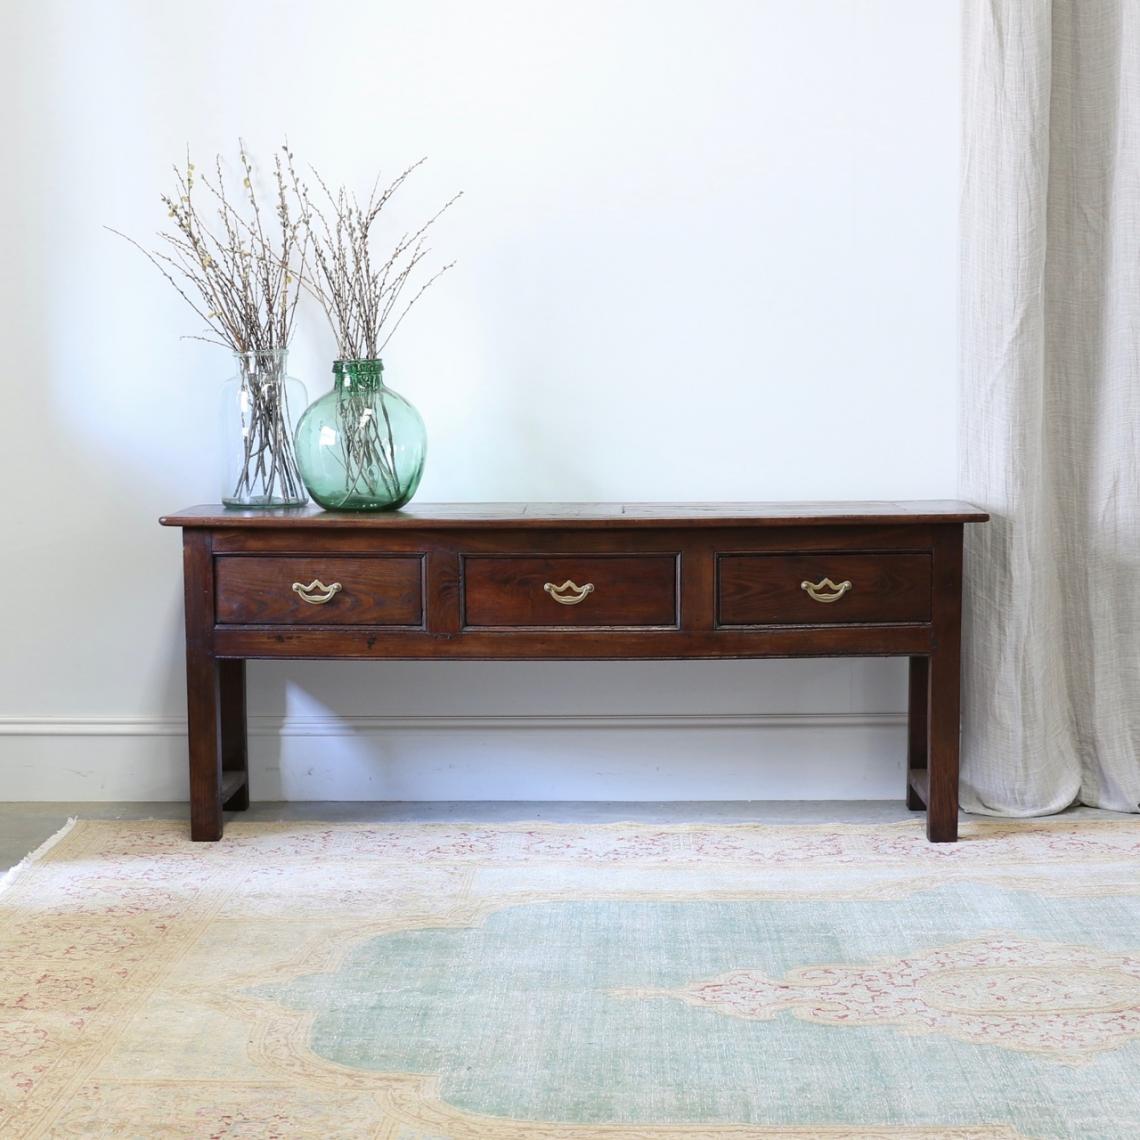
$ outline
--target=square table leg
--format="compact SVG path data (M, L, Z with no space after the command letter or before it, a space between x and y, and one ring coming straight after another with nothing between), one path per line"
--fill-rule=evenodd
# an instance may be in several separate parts
M235 799L238 769L242 772L241 786L245 786L244 673L216 659L213 652L214 585L212 537L209 531L188 528L183 534L186 640L187 724L189 763L191 838L197 841L217 841L223 833L223 760L236 771L230 785L229 799ZM236 731L239 716L243 731ZM223 739L230 741L228 749L224 748Z
M228 811L243 811L249 808L248 750L245 661L241 659L225 659L218 662L220 705L220 744L222 760L222 808Z
M933 649L928 665L927 806L927 837L932 842L952 842L957 839L959 786L962 546L963 528L958 525L938 528L935 538L933 556Z
M908 706L908 729L906 803L909 810L920 811L925 810L927 793L925 787L927 781L929 714L929 658L924 656L911 656L909 661Z
M213 841L221 838L223 829L222 798L221 698L218 663L201 650L191 649L187 655L187 691L191 837L194 841Z

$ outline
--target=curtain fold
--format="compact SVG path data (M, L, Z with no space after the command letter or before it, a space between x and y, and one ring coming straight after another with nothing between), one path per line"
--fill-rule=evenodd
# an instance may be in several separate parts
M961 495L992 511L990 524L967 528L962 801L967 810L1004 815L1045 814L1077 803L1140 812L1140 0L964 0L961 333Z

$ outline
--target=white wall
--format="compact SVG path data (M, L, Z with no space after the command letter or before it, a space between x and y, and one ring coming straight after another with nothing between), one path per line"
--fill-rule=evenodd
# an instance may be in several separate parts
M434 236L439 255L460 260L391 343L386 376L422 409L431 437L421 500L950 497L955 490L955 322L958 4L953 0L579 0L575 3L444 0L195 0L41 0L6 6L0 77L4 408L0 417L4 599L0 604L0 799L179 798L185 794L179 536L155 525L160 512L216 498L214 422L227 355L179 335L197 331L195 318L136 252L101 228L106 222L144 238L166 221L157 197L188 143L201 165L240 136L265 158L284 135L325 174L367 188L378 166L391 173L425 153L431 160L402 193L396 220L417 220L458 187L466 195ZM902 662L252 665L255 797L355 798L759 798L899 795L902 783L904 686ZM315 397L326 386L333 345L315 320L296 342L292 367Z

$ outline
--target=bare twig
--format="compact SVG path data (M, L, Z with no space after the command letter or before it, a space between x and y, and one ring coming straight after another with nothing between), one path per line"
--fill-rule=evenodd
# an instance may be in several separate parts
M378 223L384 207L425 158L410 165L381 191L378 176L364 204L342 186L334 192L316 169L311 169L318 191L316 198L297 174L290 154L286 153L286 167L311 247L312 271L302 274L302 284L319 302L336 338L338 355L342 361L376 361L414 303L453 263L446 264L425 280L406 305L398 308L405 289L430 251L425 247L425 232L461 195L457 194L413 233L406 232L384 250L379 250ZM337 388L337 419L341 445L338 460L344 468L344 499L402 502L408 491L400 464L388 404L392 396L378 382L379 377L369 372L370 380L363 384L364 374L353 377L353 382Z
M294 189L311 246L312 272L304 276L303 285L319 302L337 339L338 356L343 359L376 359L403 318L427 288L455 263L446 265L429 278L391 325L389 321L406 283L428 252L423 246L424 233L462 194L457 194L414 233L402 235L382 263L374 264L378 220L385 206L405 181L426 159L417 160L381 191L378 178L364 204L341 187L334 193L316 169L312 172L321 196L315 200L308 186L297 175L290 156L286 168Z
M184 167L174 166L174 191L161 197L173 226L157 235L165 249L147 249L138 241L112 228L146 256L206 324L206 334L189 337L231 348L238 356L242 390L242 465L232 495L234 502L300 501L304 498L294 458L283 374L283 353L287 347L307 266L310 234L301 215L294 216L285 166L278 155L274 166L275 200L273 211L264 211L255 188L255 167L243 142L239 140L239 159L242 181L241 208L230 196L220 156L215 158L213 179L197 174L188 152ZM203 207L194 191L200 183L212 201Z
M188 153L184 167L174 166L174 191L160 196L174 225L157 235L170 252L150 251L132 237L107 227L142 251L209 327L219 342L240 353L286 349L308 261L309 231L301 215L295 216L289 190L292 155L285 147L288 166L277 156L273 172L275 199L273 212L264 212L255 187L255 169L245 145L238 140L244 210L231 201L220 156L215 159L213 179L197 173ZM214 201L204 206L194 192L200 184Z

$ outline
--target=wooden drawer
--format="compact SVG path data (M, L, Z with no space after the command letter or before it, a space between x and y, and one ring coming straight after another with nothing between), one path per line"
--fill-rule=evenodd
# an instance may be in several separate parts
M722 626L929 622L931 615L931 558L925 553L822 553L804 554L725 554L718 556L718 624ZM813 585L812 592L805 588L804 583Z
M319 556L304 558L224 556L215 559L216 621L222 624L292 624L422 626L422 555L361 557Z
M520 556L466 556L463 561L463 591L465 624L468 628L489 627L555 627L675 627L677 623L677 557L674 553L612 556L596 555Z

